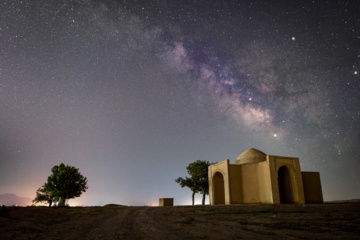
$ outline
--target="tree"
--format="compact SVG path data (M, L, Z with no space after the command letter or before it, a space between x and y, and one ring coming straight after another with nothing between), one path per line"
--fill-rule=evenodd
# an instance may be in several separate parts
M59 200L59 206L64 206L66 199L70 199L73 198L78 197L83 193L81 192L86 192L87 187L87 178L80 174L79 169L72 166L61 163L59 166L55 165L52 169L52 174L48 177L47 181L44 186L44 189L50 193L50 197Z
M195 195L195 193L199 192L199 190L201 189L197 188L195 181L191 178L186 177L185 179L184 179L180 177L175 180L175 181L180 184L181 187L189 187L192 192L192 205L194 205Z
M198 160L192 163L191 163L186 167L187 171L190 176L190 178L187 177L184 179L180 177L178 179L174 180L182 186L180 187L185 187L183 186L189 187L192 191L192 203L194 206L194 197L195 193L200 192L203 196L202 201L202 205L205 205L205 198L209 191L208 171L208 167L213 164L208 161L203 160Z
M51 196L51 192L46 190L45 187L45 185L41 186L43 187L38 188L38 190L36 192L36 196L34 200L31 202L35 203L42 202L46 202L50 205L48 206L51 207L53 202L54 202L58 200Z

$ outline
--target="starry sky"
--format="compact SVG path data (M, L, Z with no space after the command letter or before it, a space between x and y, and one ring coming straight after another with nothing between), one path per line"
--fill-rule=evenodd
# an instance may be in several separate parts
M1 0L0 5L0 193L14 193L20 196L34 198L36 190L45 182L53 166L62 162L77 167L88 180L89 189L81 197L70 200L69 204L86 206L113 203L129 205L158 205L158 198L173 197L175 205L191 204L191 191L175 183L176 177L186 177L186 165L199 159L217 163L229 158L231 164L244 151L252 147L271 155L299 157L302 171L320 171L324 200L333 200L359 198L360 168L360 2L356 0L271 1L241 0L174 1L152 0L65 0L61 1L31 0ZM196 203L201 203L201 195L196 195Z

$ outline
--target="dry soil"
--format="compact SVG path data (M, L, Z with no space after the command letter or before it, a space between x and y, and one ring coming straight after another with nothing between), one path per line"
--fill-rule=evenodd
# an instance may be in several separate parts
M157 207L133 207L114 205L107 205L103 207L76 207L58 208L36 207L3 207L0 211L0 239L4 240L11 239L52 239L56 240L69 239L213 239L360 239L360 203L324 203L326 204L300 205L289 204L281 205L267 205L263 204L218 206L193 206Z

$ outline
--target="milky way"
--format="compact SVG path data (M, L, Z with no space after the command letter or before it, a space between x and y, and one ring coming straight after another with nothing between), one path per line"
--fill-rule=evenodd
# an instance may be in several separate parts
M111 202L133 205L153 204L161 197L175 197L175 204L190 204L190 190L180 188L173 179L185 175L187 164L198 159L216 162L229 158L232 163L240 153L251 147L257 148L268 154L299 157L302 171L320 171L325 200L358 198L360 145L360 73L360 4L356 1L279 1L270 4L263 1L146 1L14 1L0 2L0 194L10 192L23 196L34 197L36 189L44 183L52 166L62 162L76 166L89 180L89 189L81 198L73 200L73 204L88 205L99 205Z

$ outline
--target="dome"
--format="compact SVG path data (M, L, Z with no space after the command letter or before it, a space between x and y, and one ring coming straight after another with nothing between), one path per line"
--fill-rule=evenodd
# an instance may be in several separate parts
M238 164L256 163L266 161L266 154L263 152L253 148L251 148L239 155L239 156L236 160L234 164L240 165Z

